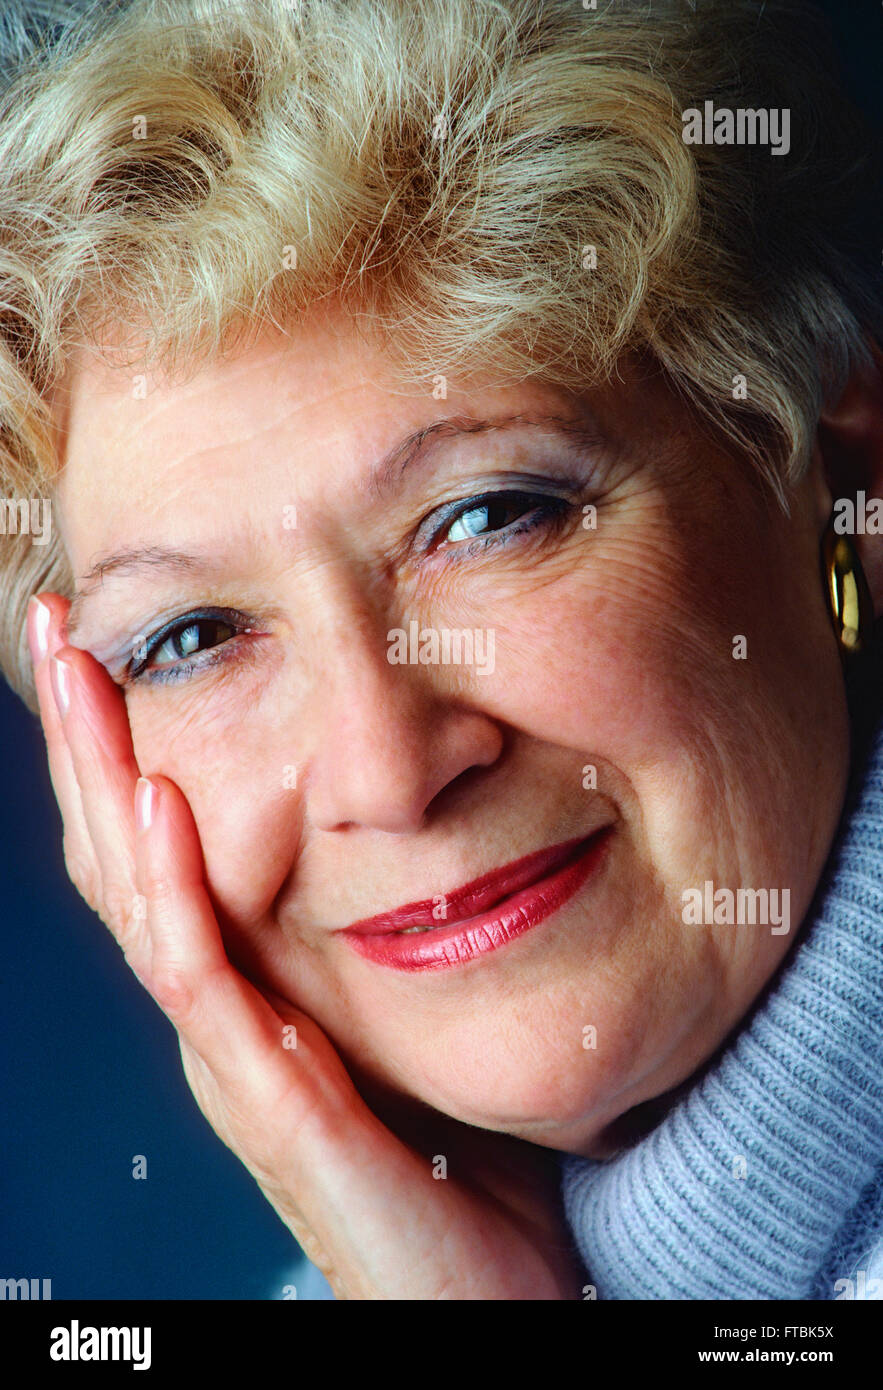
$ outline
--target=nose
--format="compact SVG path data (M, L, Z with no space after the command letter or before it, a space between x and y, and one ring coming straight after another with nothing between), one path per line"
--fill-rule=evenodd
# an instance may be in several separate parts
M423 827L428 809L441 792L468 770L491 766L499 757L505 744L502 729L493 718L472 707L438 668L389 664L385 631L376 624L352 623L332 647L325 643L321 682L317 683L310 726L311 742L303 783L305 817L314 827L330 831L359 826L400 834Z

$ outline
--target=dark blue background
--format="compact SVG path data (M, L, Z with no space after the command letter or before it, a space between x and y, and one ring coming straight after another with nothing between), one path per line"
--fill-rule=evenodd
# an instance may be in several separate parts
M40 725L0 682L0 746L2 750L2 797L0 801L0 911L3 915L0 990L0 1278L52 1278L52 1298L278 1298L299 1250L242 1165L215 1136L197 1109L183 1075L174 1030L132 976L111 936L80 900L66 878L61 849L61 824L48 776ZM883 110L879 75L883 9L877 3L834 3L825 6L838 34L854 96L879 127ZM147 1180L133 1181L132 1166L136 1154L147 1156Z
M0 688L0 727L3 731L3 799L0 808L0 874L3 920L0 990L0 1053L3 1069L0 1134L0 1277L52 1278L52 1298L278 1298L298 1248L245 1169L219 1141L199 1111L184 1078L174 1030L130 972L115 941L69 885L63 862L60 819L49 779L41 727L3 684ZM147 1180L133 1180L133 1155L146 1155Z

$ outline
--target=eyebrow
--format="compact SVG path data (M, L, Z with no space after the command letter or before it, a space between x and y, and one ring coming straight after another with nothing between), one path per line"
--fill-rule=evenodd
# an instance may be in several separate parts
M407 468L424 461L439 442L456 437L507 429L514 425L545 426L553 428L556 433L567 436L583 447L597 446L605 442L598 425L585 416L579 418L541 413L520 413L491 419L478 419L467 416L456 416L442 419L411 433L384 456L373 469L366 486L374 497L381 497L396 483Z
M363 487L376 501L391 491L408 467L424 462L440 443L457 437L508 429L515 425L546 426L572 440L581 447L597 447L605 442L597 424L585 418L532 413L520 413L497 418L482 419L466 416L447 417L410 433L378 461ZM169 573L202 573L225 567L214 552L199 554L161 546L128 547L100 559L81 577L67 616L66 630L69 641L81 621L83 606L110 574L132 574L154 569Z

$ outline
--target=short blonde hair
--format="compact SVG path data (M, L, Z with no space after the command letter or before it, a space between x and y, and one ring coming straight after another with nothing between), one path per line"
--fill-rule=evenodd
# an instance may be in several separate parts
M532 376L578 392L610 376L624 350L649 352L688 405L753 461L781 499L806 466L819 411L868 351L864 334L881 326L873 282L852 253L861 194L861 128L822 68L807 13L797 4L664 0L583 7L573 0L109 0L60 8L64 23L8 27L5 91L0 110L0 492L20 496L50 490L56 473L49 394L79 343L140 342L144 362L190 371L267 320L290 324L321 296L338 294L382 333L408 381L480 371L504 385ZM0 556L0 665L12 686L35 708L24 630L27 598L42 587L72 594L74 584L56 530L45 548L5 537ZM791 152L776 159L768 148L685 144L681 114L710 100L729 107L790 109ZM736 373L746 377L747 399L733 399ZM34 8L50 20L60 7L46 0Z

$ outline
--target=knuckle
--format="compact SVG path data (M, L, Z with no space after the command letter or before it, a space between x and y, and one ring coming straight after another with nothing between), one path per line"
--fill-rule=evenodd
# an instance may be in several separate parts
M151 980L151 991L158 1005L176 1025L185 1026L194 1018L197 1008L197 992L191 980L181 967L166 963L154 967Z
M105 884L103 894L103 909L102 916L110 928L118 935L122 935L132 926L137 926L147 918L146 905L141 894L134 893L130 886L115 882Z

